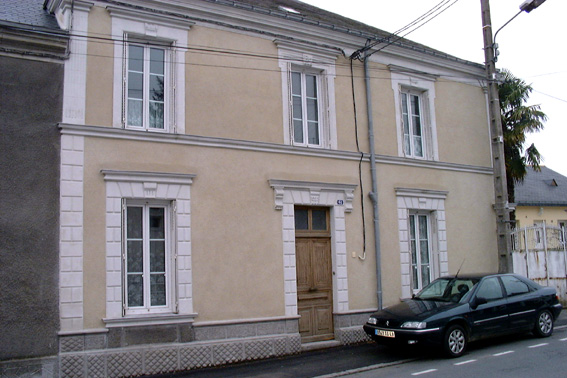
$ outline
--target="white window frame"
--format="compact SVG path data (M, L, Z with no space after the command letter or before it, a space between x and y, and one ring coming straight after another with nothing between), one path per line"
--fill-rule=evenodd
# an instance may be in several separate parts
M113 127L167 133L185 134L185 101L186 97L185 80L185 59L186 51L182 48L188 45L188 31L194 23L174 17L161 14L157 15L140 10L122 9L108 4L106 8L110 14L112 22L112 36L122 36L122 39L114 42L114 72L113 95ZM152 129L126 126L127 115L126 110L127 93L126 78L127 69L126 50L127 44L135 42L168 46L166 71L169 77L165 77L168 89L165 94L164 118L165 120L164 129Z
M157 132L167 132L169 128L174 127L170 122L170 118L174 112L174 108L171 104L173 93L170 88L173 82L171 75L172 68L171 65L173 54L170 43L155 42L138 40L126 36L125 48L124 71L124 81L123 122L125 128ZM163 123L163 127L151 127L150 120L150 102L152 101L150 97L150 53L151 49L156 49L163 50L164 54L164 76ZM129 91L129 80L130 76L129 63L130 59L129 52L129 46L135 46L143 48L143 70L140 72L143 78L142 111L142 125L132 125L129 121L129 106L130 102Z
M439 161L439 156L437 138L437 132L435 110L435 77L411 72L395 67L391 67L392 87L394 95L397 133L398 137L398 155L401 157L406 157L414 159ZM420 96L422 139L422 148L423 156L415 156L413 148L411 154L406 154L404 146L404 127L402 105L402 93L408 93Z
M429 212L416 211L410 210L408 218L408 225L410 245L411 273L412 290L416 292L420 290L432 281L433 274L432 243L432 230L431 213ZM422 260L421 240L427 240L427 252L428 262L425 265ZM419 218L425 218L426 226L426 231L425 235L420 234ZM421 268L426 265L428 270L428 282L423 283ZM415 220L413 230L411 220L412 216ZM415 252L411 245L415 245ZM417 272L413 271L417 268Z
M324 119L322 108L321 94L322 92L322 83L321 72L301 67L296 68L292 67L290 75L296 74L300 74L301 89L301 93L300 97L302 110L301 115L303 142L296 141L295 128L295 121L294 102L293 100L296 96L291 89L292 102L291 104L292 112L292 127L290 128L292 144L296 146L313 147L322 147L325 134L322 129L322 122ZM317 135L318 143L309 143L309 137L308 98L306 91L306 76L315 76L315 86L317 106Z
M123 284L124 291L123 298L124 315L138 315L154 313L177 313L177 297L175 288L177 288L176 275L172 273L177 271L177 255L173 248L176 244L171 242L171 237L174 233L175 212L175 202L167 201L123 200L123 228L122 232L123 240L123 260L122 264ZM164 208L165 254L165 279L166 301L165 305L159 306L151 306L151 298L149 262L149 208ZM128 207L142 207L143 259L143 296L144 306L130 307L128 297L128 252L127 245L129 240L127 234L127 211Z
M339 50L315 46L305 43L276 40L273 42L278 46L279 61L282 77L283 123L284 144L301 147L328 149L338 149L336 123L335 88L334 84L336 73L335 62L341 52ZM317 75L318 81L319 137L319 144L309 144L305 138L303 143L294 142L292 103L291 78L291 72L303 72Z
M426 126L423 102L423 92L417 91L413 89L402 88L400 95L402 110L402 118L403 140L404 156L420 159L424 159L426 155ZM417 112L419 115L420 130L419 139L419 143L416 142L417 130L417 126L413 116L415 113L415 107L412 98L417 98ZM403 98L406 97L406 103L407 109L404 109L404 103ZM407 110L407 118L405 116ZM416 153L420 150L420 154Z

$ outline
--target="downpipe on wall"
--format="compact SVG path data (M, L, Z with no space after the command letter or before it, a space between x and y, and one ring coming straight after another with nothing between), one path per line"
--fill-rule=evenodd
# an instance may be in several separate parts
M383 307L382 294L381 269L381 254L380 241L379 222L378 199L375 148L373 121L372 100L370 82L370 77L368 65L369 55L366 53L363 59L365 80L367 108L368 131L370 158L370 166L372 186L372 190L369 195L373 205L373 215L374 237L376 260L377 297L378 307L379 311Z

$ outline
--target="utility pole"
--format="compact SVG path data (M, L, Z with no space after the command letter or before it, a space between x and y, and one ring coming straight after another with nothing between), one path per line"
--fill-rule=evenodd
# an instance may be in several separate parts
M492 30L489 0L481 0L482 19L483 29L486 76L487 74L491 138L495 200L494 207L496 218L498 261L498 272L503 273L510 272L512 268L510 230L510 211L508 198L503 133L499 100L497 72L495 65L495 51Z

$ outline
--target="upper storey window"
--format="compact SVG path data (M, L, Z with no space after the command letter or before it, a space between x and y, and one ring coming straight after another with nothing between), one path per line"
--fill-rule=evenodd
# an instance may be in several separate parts
M439 160L438 154L436 120L435 115L435 78L429 75L404 71L400 68L390 67L392 71L392 88L394 92L396 107L396 120L398 139L398 154L403 157L427 160Z
M112 36L122 36L121 40L116 40L114 45L113 126L135 130L180 133L185 133L185 51L183 47L188 45L188 31L192 23L176 17L163 15L158 16L141 10L131 10L109 5L106 7L112 17Z
M126 123L127 127L140 128L147 130L164 130L166 127L166 91L169 91L166 78L166 50L162 48L158 48L135 44L129 44L127 51L127 70L126 83L127 81Z
M318 75L311 73L292 71L291 75L292 79L291 91L292 95L293 139L295 145L317 146L321 146L320 129L319 88L320 84Z
M401 94L402 112L403 132L404 154L407 156L422 158L424 157L423 144L423 121L421 99L420 94L409 91L402 91Z
M283 106L284 143L295 146L316 148L337 149L335 102L334 92L335 64L339 52L335 50L301 43L276 40L279 56L279 64L282 71L282 92L284 101Z

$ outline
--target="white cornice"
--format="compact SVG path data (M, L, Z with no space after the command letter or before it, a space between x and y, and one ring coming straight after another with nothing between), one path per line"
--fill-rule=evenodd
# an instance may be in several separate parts
M126 182L146 182L150 181L154 183L174 184L183 185L191 185L193 179L197 176L194 174L168 173L142 172L140 171L127 171L105 170L101 170L105 181Z
M397 196L416 197L428 198L433 199L446 199L448 192L446 191L430 190L424 189L410 188L406 188L397 187L395 190Z
M69 135L126 140L207 147L250 151L323 158L354 161L360 161L361 153L348 151L297 147L287 145L230 139L180 134L159 133L142 131L127 130L119 128L67 124L61 123L59 127L63 135ZM492 167L475 166L445 162L412 159L394 156L382 155L376 155L376 162L380 164L400 165L401 166L432 169L488 175L493 175ZM365 162L369 162L369 155L365 152L361 158Z

